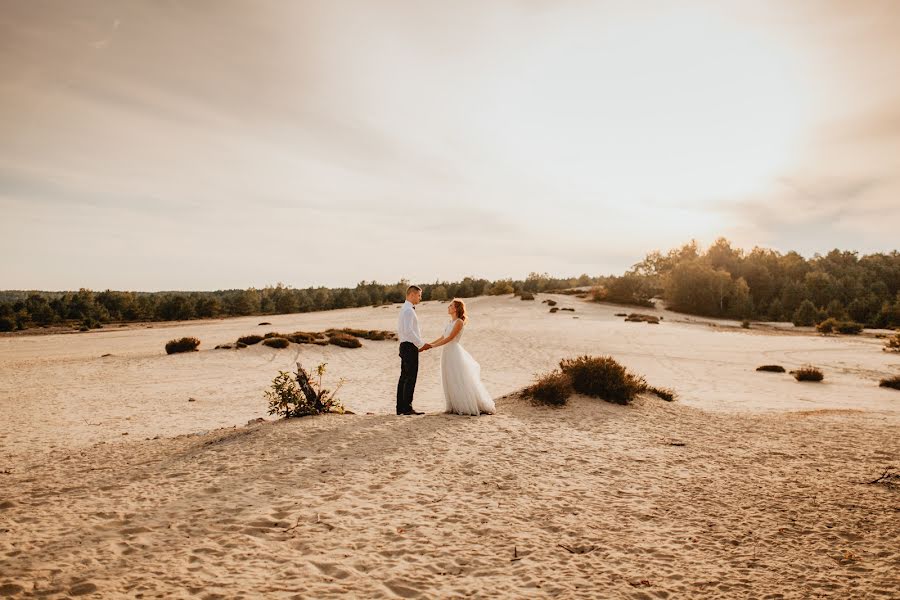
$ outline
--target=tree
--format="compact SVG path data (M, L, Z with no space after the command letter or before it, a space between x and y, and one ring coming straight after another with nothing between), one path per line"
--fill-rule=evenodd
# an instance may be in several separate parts
M794 326L811 326L815 325L818 318L818 311L815 306L810 300L806 299L801 304L794 314L792 319Z

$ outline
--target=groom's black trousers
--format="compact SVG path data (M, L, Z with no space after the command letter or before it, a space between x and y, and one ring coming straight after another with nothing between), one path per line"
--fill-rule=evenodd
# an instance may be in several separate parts
M399 355L401 359L401 373L398 381L397 390L397 402L396 409L398 415L412 410L412 404L417 378L419 358L419 352L417 347L413 344L409 342L404 342L400 344Z

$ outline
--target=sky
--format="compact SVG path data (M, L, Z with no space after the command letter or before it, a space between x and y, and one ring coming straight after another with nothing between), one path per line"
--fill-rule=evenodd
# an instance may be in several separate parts
M362 280L431 282L465 277L520 278L535 270L560 276L621 273L649 252L726 236L737 246L824 253L835 247L867 253L896 250L900 220L900 3L891 1L692 1L482 0L470 1L236 0L8 1L0 15L0 289L62 289L209 290L273 284L351 286Z

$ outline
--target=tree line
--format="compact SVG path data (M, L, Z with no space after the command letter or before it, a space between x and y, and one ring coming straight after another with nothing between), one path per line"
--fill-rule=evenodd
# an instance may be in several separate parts
M391 284L362 281L354 288L333 288L321 287L295 288L281 284L260 289L226 290L207 292L145 292L105 290L99 293L85 288L74 292L11 291L0 292L0 332L55 325L73 325L85 331L112 322L165 321L237 316L298 313L404 302L408 281ZM502 279L494 281L470 277L454 282L437 282L422 285L424 300L439 300L519 293L526 291L534 293L598 284L599 279L583 275L571 278L556 278L546 274L531 273L525 280Z
M603 278L595 293L595 299L648 306L656 296L663 298L670 310L703 316L776 321L791 321L798 325L813 325L830 318L845 321L851 320L869 327L888 328L900 327L900 254L896 251L859 256L858 252L835 249L824 255L817 254L808 259L793 251L785 253L758 247L748 251L733 247L727 239L721 238L703 252L695 241L666 252L653 251L622 276Z

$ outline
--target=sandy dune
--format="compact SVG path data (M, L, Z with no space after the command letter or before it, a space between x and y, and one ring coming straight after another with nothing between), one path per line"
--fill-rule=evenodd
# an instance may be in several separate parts
M497 416L473 418L442 415L436 353L424 355L417 406L433 413L420 417L392 416L396 345L369 341L362 350L309 347L212 351L213 346L253 331L319 329L335 326L392 328L397 309L373 308L268 318L272 327L257 327L260 317L69 335L0 338L0 595L33 596L252 598L407 597L721 598L897 597L900 586L900 490L865 483L900 465L900 392L876 388L876 378L898 371L899 359L880 351L879 340L775 335L666 320L659 326L621 322L612 307L555 298L578 312L549 314L545 305L506 298L473 299L465 345L482 364L487 385L498 396L517 390L560 358L584 352L612 354L655 384L674 387L682 396L676 404L645 397L629 408L578 397L565 410L535 407L513 395L499 399ZM334 376L349 378L341 397L359 414L242 425L266 412L262 392L275 372L298 361L327 360ZM787 375L759 374L752 369L770 361L793 367L812 361L827 372L824 384L799 384ZM164 341L180 335L198 335L206 351L164 356ZM436 334L444 320L444 306L434 302L419 309L425 332Z

